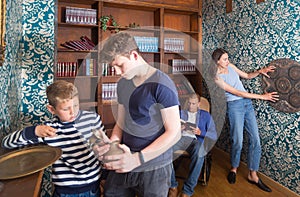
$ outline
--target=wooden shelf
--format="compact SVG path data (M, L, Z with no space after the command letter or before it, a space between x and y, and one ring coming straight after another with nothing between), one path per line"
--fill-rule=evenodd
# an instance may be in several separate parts
M65 48L61 48L57 49L57 52L66 52L71 53L69 52L73 53L71 52L76 53L95 53L99 51L95 50L73 50Z
M132 35L142 37L158 37L158 52L140 52L146 61L162 71L168 73L170 70L168 64L169 60L183 58L192 58L197 60L197 66L201 58L201 49L197 44L202 42L202 23L201 18L202 10L201 6L202 1L198 0L191 0L187 1L183 0L146 0L142 1L134 0L105 0L101 1L87 0L58 0L58 10L57 33L56 37L57 41L57 62L77 62L77 59L83 59L88 56L98 60L98 76L56 77L56 80L64 79L75 82L83 97L81 107L86 108L97 107L97 112L102 116L104 125L113 125L115 121L111 110L117 106L114 100L104 100L102 97L102 85L106 83L115 83L119 80L120 76L102 76L102 68L98 50L78 51L62 48L60 44L70 40L76 40L82 35L86 35L92 40L95 45L99 44L117 31L126 31L132 33ZM97 25L92 25L64 23L64 11L66 6L84 8L91 8L97 10ZM177 80L178 76L183 75L190 83L197 93L201 93L201 74L197 71L193 72L183 72L179 74L170 74L174 80ZM165 51L164 38L179 38L184 40L184 48L183 52L173 52ZM101 30L99 19L102 15L113 15L118 24L118 27L109 26L106 31ZM140 27L130 28L130 25L134 23ZM181 99L185 99L185 95L180 95ZM85 83L81 81L88 79ZM194 39L197 42L193 43Z
M102 79L102 83L113 83L118 81L120 77L121 76L116 76L118 75L114 76L103 76Z
M97 25L83 24L69 23L60 22L59 21L58 26L65 27L69 27L80 28L78 27L85 28L96 28L99 26Z

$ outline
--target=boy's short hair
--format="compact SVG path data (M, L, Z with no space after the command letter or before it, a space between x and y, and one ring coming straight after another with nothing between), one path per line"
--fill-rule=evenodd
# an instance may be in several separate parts
M77 96L78 96L78 91L74 84L63 80L58 80L56 81L47 87L46 91L47 97L48 100L50 105L54 107L59 103L64 102Z
M120 32L108 38L105 42L100 54L101 62L105 62L109 63L113 61L117 55L122 55L128 57L129 57L131 51L135 50L135 51L139 52L138 46L133 36L132 36L128 33L124 32Z

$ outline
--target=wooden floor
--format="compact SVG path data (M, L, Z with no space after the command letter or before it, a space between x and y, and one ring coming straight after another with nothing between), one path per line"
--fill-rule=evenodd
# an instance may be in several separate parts
M212 164L211 175L207 186L200 185L199 183L195 189L194 197L236 197L234 196L243 197L266 197L270 196L275 197L300 197L300 196L288 189L280 185L262 174L259 174L259 176L263 182L269 186L272 189L272 193L265 192L261 190L256 186L248 183L247 179L247 175L248 171L246 166L243 162L239 167L237 175L237 182L234 184L229 184L227 181L227 175L230 168L229 158L229 154L219 149L215 148L212 151ZM182 184L182 180L178 179L180 185L178 190L181 190ZM181 169L179 173L180 175L185 169Z

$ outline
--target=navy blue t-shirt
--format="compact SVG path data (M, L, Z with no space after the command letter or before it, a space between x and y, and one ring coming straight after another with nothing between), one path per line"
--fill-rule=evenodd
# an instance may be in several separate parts
M125 112L123 134L122 143L130 147L131 151L139 151L149 145L165 131L160 111L161 109L179 105L177 90L172 80L164 73L158 70L154 74L147 79L144 83L137 87L136 88L132 80L127 80L123 78L119 80L117 88L118 102L124 106ZM172 153L168 151L164 154L153 160L172 160Z

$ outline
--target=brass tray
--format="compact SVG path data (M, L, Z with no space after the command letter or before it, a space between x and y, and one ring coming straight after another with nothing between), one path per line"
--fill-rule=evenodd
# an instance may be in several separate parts
M0 180L10 179L22 177L39 171L49 166L53 163L60 157L62 153L61 149L45 145L40 146L33 146L10 152L0 157Z

